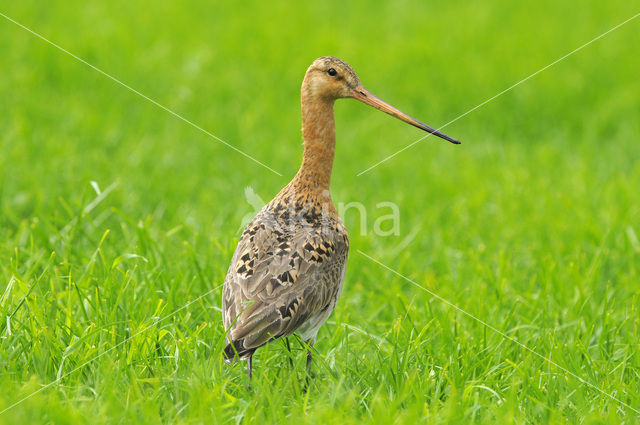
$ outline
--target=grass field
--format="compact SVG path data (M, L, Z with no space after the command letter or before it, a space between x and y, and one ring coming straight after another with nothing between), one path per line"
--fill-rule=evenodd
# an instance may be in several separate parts
M311 388L303 394L304 353L294 342L295 368L290 369L284 343L273 343L255 355L253 389L247 390L243 366L228 367L222 360L223 332L220 316L220 288L237 239L242 217L253 210L243 194L246 186L267 201L296 173L301 155L299 88L305 69L318 55L337 55L351 64L371 92L437 128L639 12L638 3L619 0L606 2L406 1L384 4L332 0L299 4L254 1L240 8L233 2L110 2L56 1L0 2L0 11L280 172L281 177L241 155L0 16L0 424L213 423L522 423L639 424L640 412L640 18L635 19L445 128L464 143L457 147L430 137L356 178L357 174L422 136L420 131L350 99L336 106L338 144L332 188L335 202L362 202L369 217L364 235L355 209L344 217L352 242L344 293L330 321L320 332ZM380 202L393 202L400 208L400 236L379 236L372 230ZM375 259L503 333L497 333L368 258Z

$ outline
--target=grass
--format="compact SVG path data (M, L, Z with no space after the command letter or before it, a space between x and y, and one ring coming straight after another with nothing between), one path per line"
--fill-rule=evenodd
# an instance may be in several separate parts
M263 199L270 199L294 174L300 161L299 87L304 70L315 57L332 53L350 62L371 91L436 128L638 12L631 2L462 2L377 4L327 1L296 5L260 1L241 8L230 2L123 2L87 3L73 0L44 6L32 1L2 3L1 11L281 172L281 177L245 158L0 17L0 309L0 410L28 398L0 415L0 423L324 423L639 423L640 395L640 85L637 54L640 20L631 22L449 126L445 132L464 141L460 147L428 139L359 177L355 175L421 136L419 131L353 101L337 104L338 147L332 189L335 202L362 202L371 216L364 235L354 210L344 216L352 246L344 293L331 320L320 332L312 387L302 393L304 354L294 342L295 368L291 370L284 343L272 343L256 355L253 390L246 390L245 370L222 363L223 334L219 310L221 284L238 237L241 218L252 209L243 196L248 185ZM368 259L362 251L559 364L563 370L527 351ZM377 202L395 202L401 210L400 235L381 237L372 232ZM632 408L576 380L566 369Z

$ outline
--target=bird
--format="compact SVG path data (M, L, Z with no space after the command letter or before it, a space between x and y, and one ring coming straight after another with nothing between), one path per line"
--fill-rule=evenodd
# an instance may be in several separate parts
M268 203L259 211L242 232L235 250L223 285L222 298L222 318L227 344L223 351L224 358L231 364L239 359L247 361L247 375L250 383L252 372L252 357L257 349L274 340L288 337L295 333L307 346L307 372L312 362L312 351L318 332L334 309L341 293L346 272L349 243L347 231L332 201L329 191L336 143L334 104L337 99L350 98L358 100L414 126L455 144L459 141L417 120L378 98L365 88L350 65L337 57L325 56L314 60L305 73L301 89L303 152L301 167L291 181Z

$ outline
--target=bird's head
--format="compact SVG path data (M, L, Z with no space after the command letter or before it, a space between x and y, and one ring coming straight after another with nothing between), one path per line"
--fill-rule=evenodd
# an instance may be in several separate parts
M342 98L353 98L393 116L403 121L455 144L459 144L459 141L417 120L378 98L365 88L350 65L336 57L325 56L315 60L308 69L305 75L302 86L302 94L310 98L323 99L331 101Z
M357 87L361 86L359 79L351 67L345 62L338 58L326 56L316 59L307 70L303 84L303 90L314 96L335 100L335 99L352 97L351 94Z

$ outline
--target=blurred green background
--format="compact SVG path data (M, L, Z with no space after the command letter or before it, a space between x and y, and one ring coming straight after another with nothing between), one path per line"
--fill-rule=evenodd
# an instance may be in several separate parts
M352 100L336 103L338 142L332 186L334 202L361 202L368 212L367 234L361 234L358 214L351 210L344 217L352 242L344 293L334 315L319 334L316 376L308 393L302 393L304 355L295 343L296 368L292 370L283 343L273 343L256 356L253 390L247 390L243 368L222 363L223 334L219 314L220 286L235 246L242 217L253 210L243 193L247 186L267 201L296 173L301 156L299 89L305 70L316 57L334 54L352 65L367 89L433 127L442 125L639 12L638 2L488 1L309 2L161 2L0 1L1 12L282 173L282 177L263 168L0 16L0 393L0 411L40 389L38 393L0 415L0 423L404 423L420 421L435 423L639 423L640 403L640 113L640 18L632 21L445 128L445 132L464 141L459 147L430 137L361 176L355 175L421 137L420 131ZM618 399L612 399L450 307L360 254L359 250L398 271ZM381 237L372 232L379 202L395 202L400 209L400 235ZM194 300L187 308L158 321Z

